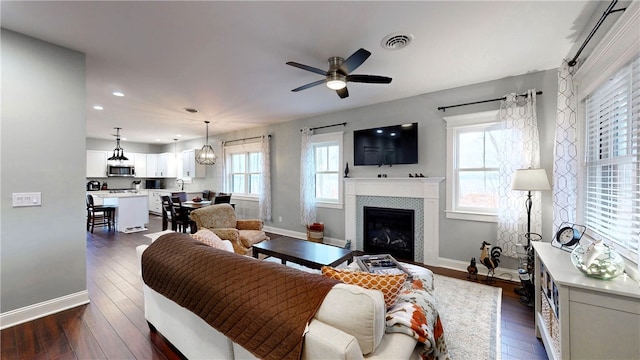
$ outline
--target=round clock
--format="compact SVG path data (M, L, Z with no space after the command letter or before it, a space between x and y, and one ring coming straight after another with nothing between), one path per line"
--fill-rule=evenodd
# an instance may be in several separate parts
M572 246L579 242L581 235L580 231L571 227L562 227L556 234L556 240L563 246Z

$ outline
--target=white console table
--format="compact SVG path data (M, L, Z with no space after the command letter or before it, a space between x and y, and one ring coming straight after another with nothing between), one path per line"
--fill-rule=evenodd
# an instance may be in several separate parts
M640 287L638 283L623 275L608 281L589 278L576 269L571 262L570 253L554 247L549 243L539 242L531 242L536 253L535 266L535 320L536 336L542 339L549 359L640 359Z

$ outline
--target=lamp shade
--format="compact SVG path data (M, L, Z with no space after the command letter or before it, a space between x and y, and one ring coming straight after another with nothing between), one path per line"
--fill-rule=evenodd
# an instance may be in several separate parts
M537 191L550 190L550 187L546 172L544 169L519 169L514 172L512 183L512 190L533 191Z

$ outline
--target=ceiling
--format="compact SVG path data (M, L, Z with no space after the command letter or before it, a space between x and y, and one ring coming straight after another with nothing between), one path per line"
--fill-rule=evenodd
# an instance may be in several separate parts
M1 27L86 53L87 138L113 139L114 127L122 127L121 135L129 141L164 144L171 143L178 133L182 140L204 137L206 119L210 122L210 135L303 118L490 80L558 67L562 59L572 55L570 51L598 4L592 1L494 1L332 2L320 1L248 2L244 1L204 2L171 1L161 2L118 2L6 1L1 2ZM348 57L360 47L373 53L353 74L383 75L394 79L390 85L348 83L350 97L341 99L323 84L294 94L291 89L323 78L317 74L286 65L288 60L328 70L327 58L334 56ZM413 35L411 45L399 50L382 49L381 40L391 32ZM198 114L187 113L184 108L198 108ZM124 97L112 96L113 91L123 91ZM104 110L94 110L93 105L101 105Z

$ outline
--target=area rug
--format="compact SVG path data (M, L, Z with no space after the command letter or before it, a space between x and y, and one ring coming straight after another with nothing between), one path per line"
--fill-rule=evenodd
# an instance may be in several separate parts
M478 359L497 360L501 359L501 343L500 338L501 322L500 318L502 289L472 282L434 274L434 287L449 352L452 359Z

